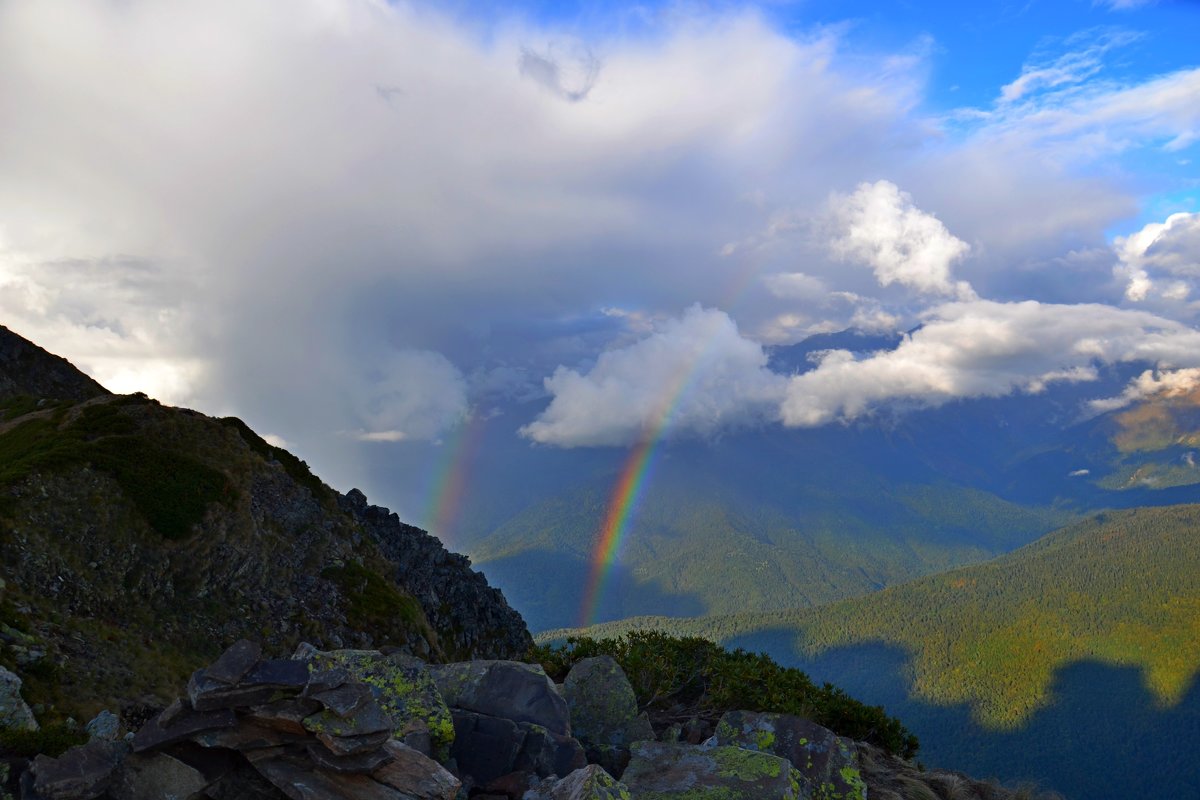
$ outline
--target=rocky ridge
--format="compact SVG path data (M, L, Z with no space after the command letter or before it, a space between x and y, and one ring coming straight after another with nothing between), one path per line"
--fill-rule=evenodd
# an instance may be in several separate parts
M120 738L115 727L96 725L91 741L54 758L39 755L18 779L20 800L380 800L655 800L718 798L722 800L916 800L1009 800L1012 792L953 773L924 771L795 716L739 711L724 714L712 735L699 742L681 738L679 726L657 733L625 700L633 692L620 668L607 655L578 662L563 686L554 684L537 665L495 660L432 665L401 653L363 650L321 651L303 644L290 659L265 659L258 644L241 640L190 679L185 694L135 732Z
M194 664L213 658L223 645L242 638L254 639L273 651L287 652L306 640L326 649L387 647L431 661L522 657L532 642L522 619L463 556L447 553L436 538L400 522L389 510L368 504L360 491L338 494L313 475L303 461L263 440L241 421L164 406L142 395L114 396L61 359L0 328L0 665L23 680L25 696L41 719L88 718L103 706L120 710L128 723L168 703L172 689Z

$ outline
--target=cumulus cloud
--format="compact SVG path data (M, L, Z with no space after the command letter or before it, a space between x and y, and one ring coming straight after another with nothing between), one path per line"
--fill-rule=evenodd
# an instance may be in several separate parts
M460 371L441 354L427 351L405 350L391 354L375 364L363 380L363 386L357 393L358 412L364 428L355 435L359 440L374 442L395 442L416 439L432 440L443 431L461 421L467 414L467 383Z
M862 183L851 195L835 195L830 202L837 232L829 246L839 258L871 266L880 285L887 286L897 283L927 294L949 295L968 300L975 295L968 283L951 279L952 266L966 255L970 246L953 236L937 218L915 206L911 196L889 181L881 180L872 184Z
M1120 395L1114 397L1098 399L1089 402L1089 408L1095 415L1120 409L1154 396L1176 397L1190 393L1200 386L1200 369L1195 367L1172 370L1147 370L1132 380Z
M1035 302L1003 303L980 301L948 303L927 313L924 325L893 350L860 358L847 351L829 351L816 369L790 379L781 415L786 425L805 427L858 418L884 403L899 401L930 407L963 398L1003 396L1017 391L1038 392L1051 382L1094 381L1098 364L1147 361L1182 367L1200 364L1200 330L1149 313L1091 304L1063 306Z
M1113 247L1120 261L1114 272L1126 282L1125 296L1135 302L1155 298L1177 301L1187 300L1193 289L1195 279L1200 277L1200 213L1178 213L1170 216L1162 223L1150 223L1131 235L1114 239Z
M742 336L733 320L723 311L693 306L680 318L662 323L653 334L627 347L603 353L587 373L561 367L544 384L554 400L535 421L523 428L521 433L533 441L565 447L627 444L658 433L708 435L726 427L774 418L787 381L767 370L767 356L761 345Z

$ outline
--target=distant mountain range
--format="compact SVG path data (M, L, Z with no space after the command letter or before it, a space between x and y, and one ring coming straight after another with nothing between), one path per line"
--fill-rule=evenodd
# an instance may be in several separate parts
M639 618L590 628L589 636L616 635L630 629L656 629L766 652L783 663L801 667L819 680L835 678L849 691L898 715L922 740L922 757L932 764L954 764L974 773L1011 779L1034 779L1073 798L1153 797L1171 793L1172 787L1200 785L1200 763L1195 760L1200 734L1200 505L1109 511L1053 533L1008 555L818 608L689 619Z
M1040 393L955 402L938 408L888 412L867 420L812 429L766 428L731 432L715 440L666 441L659 446L598 595L590 622L647 614L691 615L810 606L841 599L1006 553L1094 510L1200 501L1200 472L1194 450L1200 435L1200 394L1151 398L1099 415L1087 401L1120 395L1131 379L1153 365L1141 364L1101 371L1098 382L1052 384ZM628 452L618 449L559 450L518 442L511 432L538 409L528 401L499 407L475 455L450 525L428 518L430 528L469 553L476 564L521 607L533 631L580 623L602 529ZM783 372L808 370L812 353L835 347L864 351L895 346L896 338L829 334L771 352L773 367ZM422 463L381 462L378 471L421 475ZM409 457L429 461L431 456L415 448Z

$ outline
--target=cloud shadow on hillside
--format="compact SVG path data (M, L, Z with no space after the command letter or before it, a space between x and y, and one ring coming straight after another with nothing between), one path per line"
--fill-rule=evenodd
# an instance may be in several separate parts
M778 628L727 640L726 646L766 652L782 663L804 669L816 680L833 682L863 701L884 706L888 712L899 717L921 740L919 760L928 766L964 771L978 778L997 777L1007 784L1028 780L1061 793L1069 800L1124 800L1131 797L1183 797L1200 790L1200 680L1195 680L1180 703L1163 708L1146 688L1141 669L1086 661L1075 662L1056 672L1052 686L1053 704L1036 712L1023 727L1012 731L989 730L973 720L966 705L938 706L908 697L907 654L902 648L879 642L831 650L812 660L797 652L795 632Z
M501 589L510 605L519 611L532 632L578 626L581 606L580 600L591 580L591 565L582 559L569 557L558 551L535 550L475 565L476 569L484 573L491 585ZM602 622L647 614L683 617L703 615L708 610L700 599L691 594L668 594L651 584L639 582L628 568L614 564L605 577L593 621Z

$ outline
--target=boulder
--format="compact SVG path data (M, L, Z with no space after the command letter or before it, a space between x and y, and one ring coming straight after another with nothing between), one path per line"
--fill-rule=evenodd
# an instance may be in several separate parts
M571 736L570 714L566 702L540 665L509 661L472 661L433 666L429 670L443 698L449 706L485 715L539 725L559 735Z
M719 797L723 800L798 800L809 796L802 793L799 774L787 760L771 754L729 746L708 747L674 743L642 742L634 745L631 751L631 761L622 779L633 797L652 797L656 800L669 800L673 798Z
M21 696L20 691L22 681L16 674L0 666L0 729L37 730L38 724L32 712Z
M583 744L589 762L600 764L612 775L620 776L629 760L629 747L635 742L655 739L654 733L647 716L639 714L634 690L614 658L605 655L581 660L572 667L563 686L563 695L568 706L573 735Z
M354 680L367 686L381 709L391 719L393 736L429 755L442 759L448 757L454 734L454 727L449 709L425 664L418 659L397 653L387 655L375 650L342 650L323 652L311 648L298 650L297 656L305 662L310 675L309 692L315 698L327 691L338 691L339 681Z
M118 716L107 710L102 710L98 715L86 724L85 730L90 739L100 739L106 741L115 741L119 738L120 728L120 720Z
M615 778L598 765L590 764L585 767L577 770L556 782L543 796L548 800L631 800L632 795L627 786Z
M383 749L392 760L373 772L372 777L377 781L401 792L408 798L415 800L452 800L457 796L461 782L442 766L422 753L397 741L393 740L386 743Z
M838 736L827 729L803 718L784 714L737 711L726 713L719 722L715 735L717 745L730 745L773 754L789 760L801 775L801 784L807 796L820 799L865 800L866 788L861 773L857 749L852 741Z
M170 754L159 752L151 754L132 755L122 766L121 772L114 782L112 794L125 800L183 800L195 796L209 785L210 781L203 771Z
M41 755L35 758L30 769L33 777L33 790L40 800L93 800L101 796L108 788L126 752L126 747L120 743L93 740L85 745L70 749L57 759Z
M586 757L580 742L570 737L561 735L537 725L455 709L454 714L456 737L451 753L461 776L468 777L476 785L484 786L511 772L524 772L543 777L554 775L562 776L586 765Z

